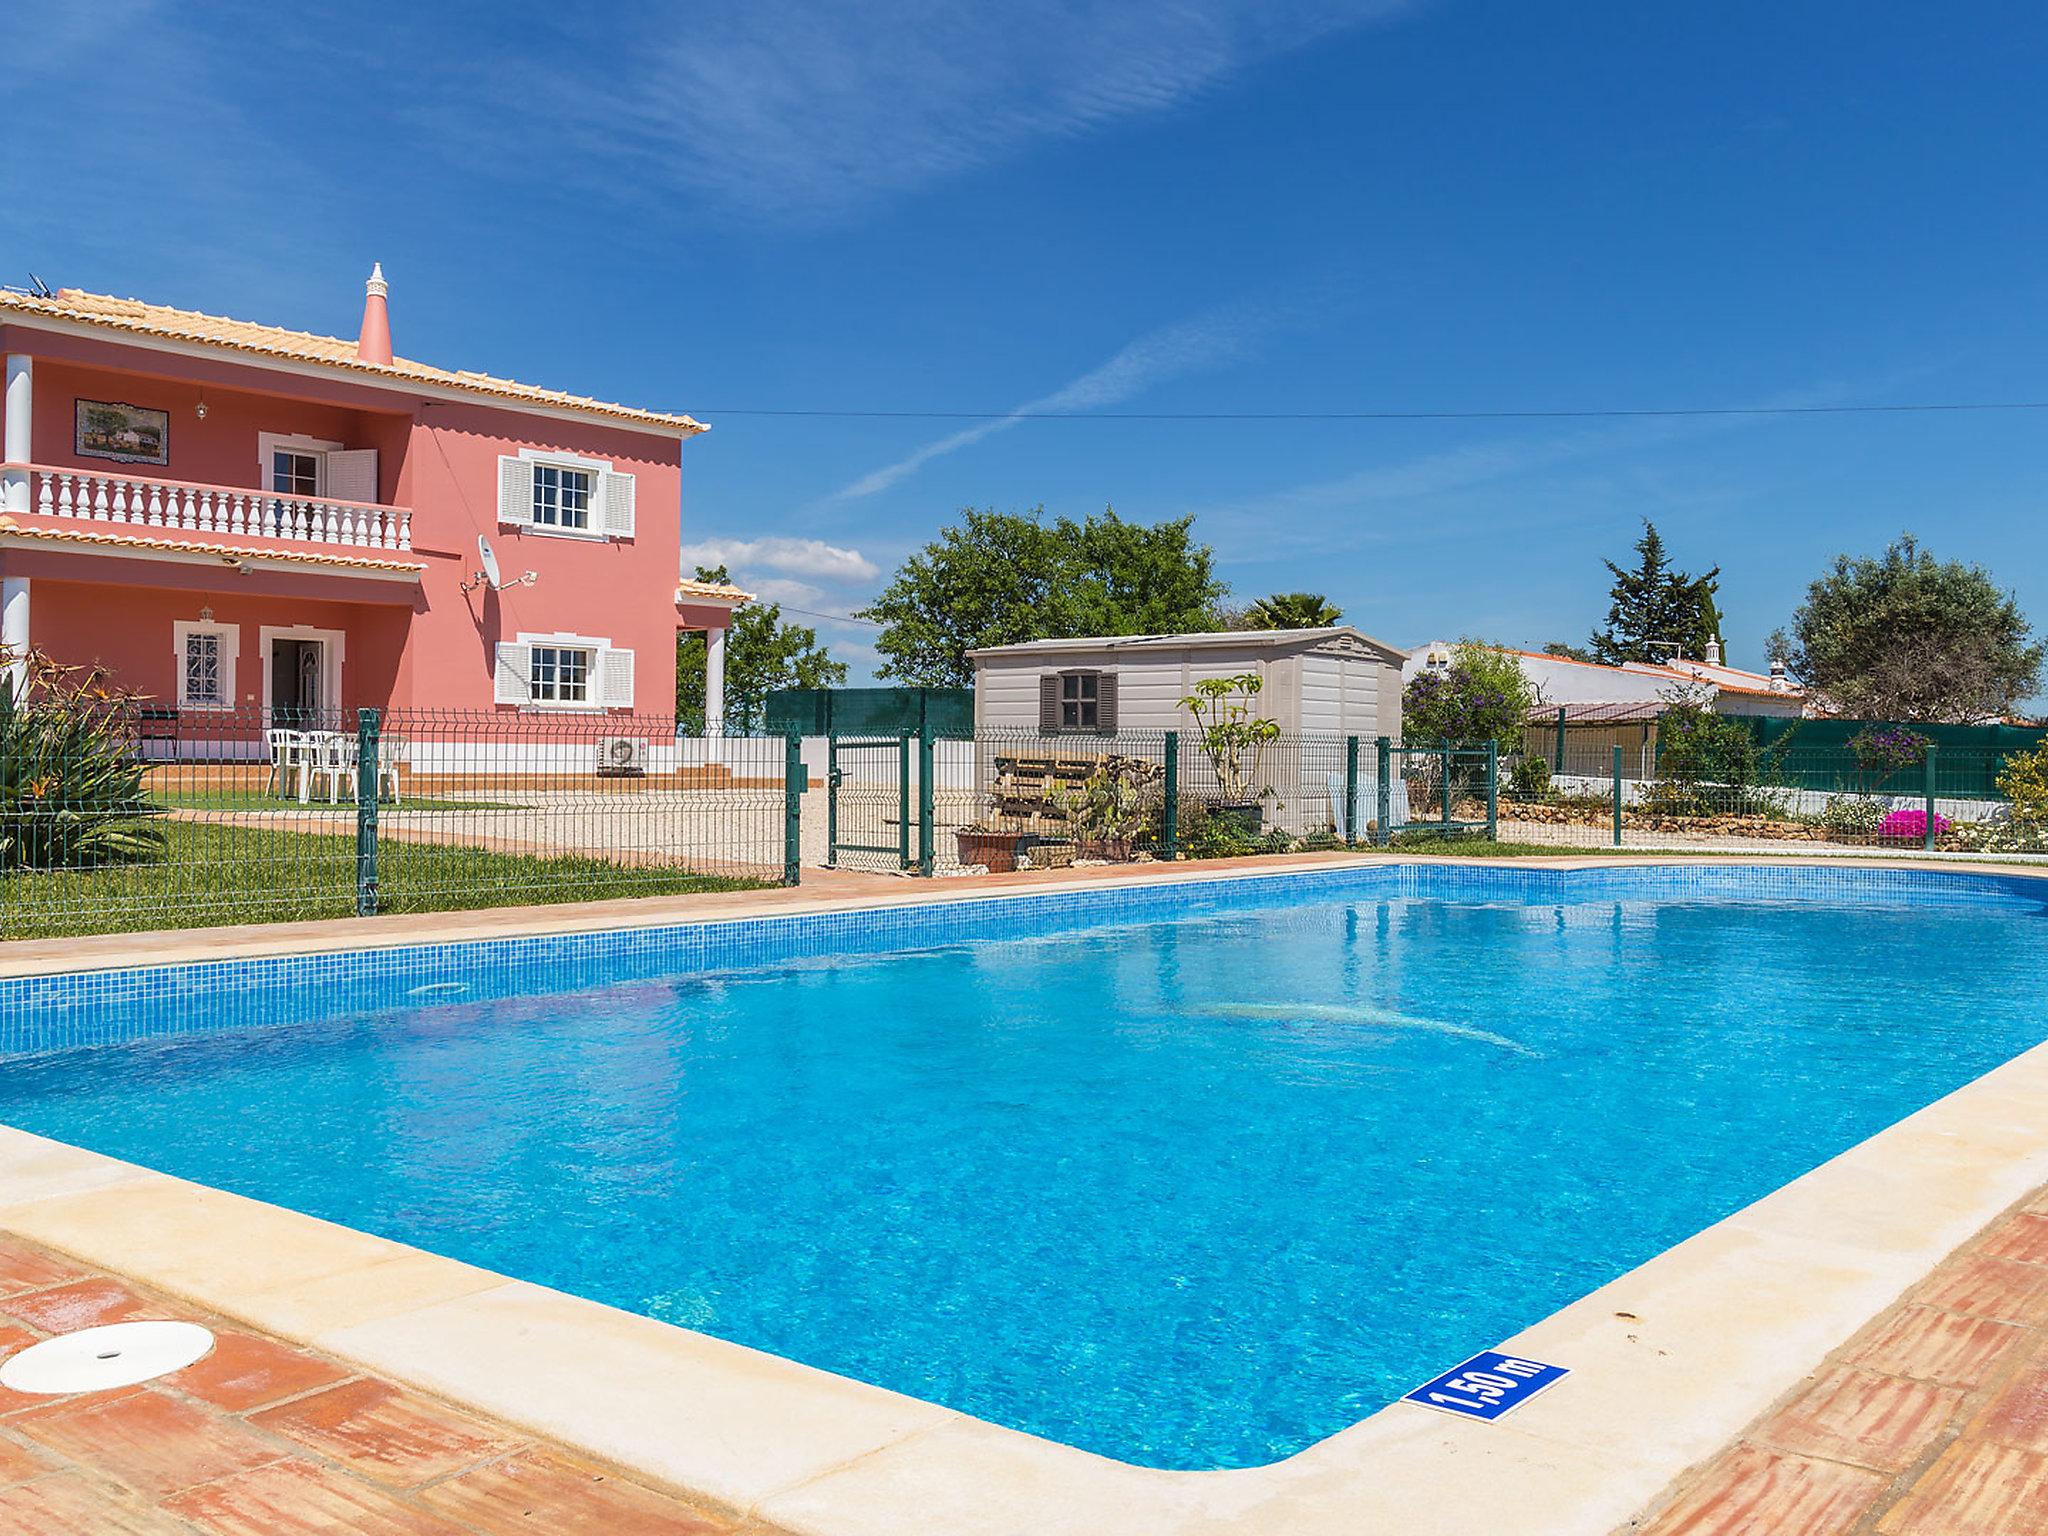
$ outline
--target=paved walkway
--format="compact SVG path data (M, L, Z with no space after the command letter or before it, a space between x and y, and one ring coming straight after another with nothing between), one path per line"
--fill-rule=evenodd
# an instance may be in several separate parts
M192 1366L136 1387L52 1399L0 1390L0 1531L10 1536L544 1536L739 1536L735 1524L497 1423L78 1266L17 1239L0 1239L0 1358L52 1333L136 1318L190 1318L216 1331L215 1351ZM770 1536L769 1528L752 1523L744 1536Z
M1629 1528L1646 1536L2035 1536L2048 1530L2048 1190L1992 1224L1841 1349L1720 1456L1677 1483L1663 1508Z

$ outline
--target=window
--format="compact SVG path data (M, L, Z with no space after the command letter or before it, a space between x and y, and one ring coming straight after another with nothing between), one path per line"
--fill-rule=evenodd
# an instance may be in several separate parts
M1060 677L1060 728L1064 731L1078 731L1093 732L1099 729L1100 721L1099 673L1067 673Z
M1077 670L1058 673L1044 673L1039 676L1039 719L1041 734L1114 734L1117 729L1117 678L1113 671Z
M190 705L219 706L222 702L222 653L221 636L215 632L195 632L187 635L185 641L183 702Z
M180 621L173 625L177 704L180 708L225 710L235 707L235 665L238 647L238 632L234 626L213 624L210 612L199 622Z
M584 704L590 703L590 684L594 652L588 649L559 646L534 646L531 651L531 676L530 697L535 703Z
M543 709L578 710L631 709L634 701L634 651L604 639L557 632L553 634L522 634L495 647L494 702Z
M313 497L321 494L322 454L303 450L278 448L271 453L270 489L276 494L301 497Z
M589 529L594 475L591 471L547 463L536 463L533 467L532 520L534 526L581 530Z
M609 461L556 450L523 449L499 458L498 519L501 524L538 533L592 539L631 539L635 537L635 475L615 469Z

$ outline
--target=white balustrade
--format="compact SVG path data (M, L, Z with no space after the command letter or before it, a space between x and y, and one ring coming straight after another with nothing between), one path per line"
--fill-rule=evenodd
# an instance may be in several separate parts
M411 550L409 509L227 487L208 486L95 471L28 466L35 485L31 506L42 515L231 536L253 536L297 543L336 545L395 551Z

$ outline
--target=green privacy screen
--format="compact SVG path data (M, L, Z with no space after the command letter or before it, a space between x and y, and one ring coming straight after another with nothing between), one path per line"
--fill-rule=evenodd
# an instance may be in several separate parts
M836 689L787 689L770 691L766 701L766 731L774 735L827 736L915 736L925 731L934 737L953 738L971 737L974 729L973 690L968 688L869 687Z

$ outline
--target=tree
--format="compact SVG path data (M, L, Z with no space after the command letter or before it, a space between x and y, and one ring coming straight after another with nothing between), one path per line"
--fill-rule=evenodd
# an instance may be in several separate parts
M1467 638L1454 646L1448 667L1423 669L1406 685L1403 698L1403 735L1408 743L1499 741L1518 746L1530 712L1541 701L1513 653Z
M1342 621L1342 611L1321 594L1300 592L1274 594L1255 600L1246 612L1246 628L1261 630L1313 629L1334 626Z
M1829 571L1811 584L1793 619L1790 636L1781 630L1770 638L1772 654L1828 705L1846 715L1895 721L1964 723L2003 717L2040 686L2044 653L2011 592L2000 588L1982 567L1938 560L1907 533L1876 558L1839 555Z
M728 729L758 730L763 722L767 694L773 689L832 687L846 682L847 666L832 659L813 628L783 622L780 604L755 602L736 609L726 640L725 717ZM678 636L676 711L680 728L702 732L705 714L704 677L707 638L699 631ZM697 580L724 584L731 582L726 567L697 568Z
M1672 566L1655 525L1645 518L1643 535L1635 545L1637 565L1628 571L1610 560L1603 562L1614 578L1606 627L1593 633L1588 644L1594 659L1610 665L1667 660L1673 652L1695 658L1703 656L1708 643L1720 641L1720 615L1715 601L1720 567L1696 577Z
M1543 654L1564 659L1581 662L1594 662L1597 658L1586 648L1562 641L1550 641L1542 647Z
M1023 515L971 508L903 564L885 590L858 615L883 625L876 647L886 659L878 674L921 686L964 686L973 681L969 650L1045 638L1183 632L1205 628L1226 588L1213 574L1213 551L1191 539L1191 516L1147 526L1123 521L1110 508L1079 523L1064 515L1048 524L1041 507Z

